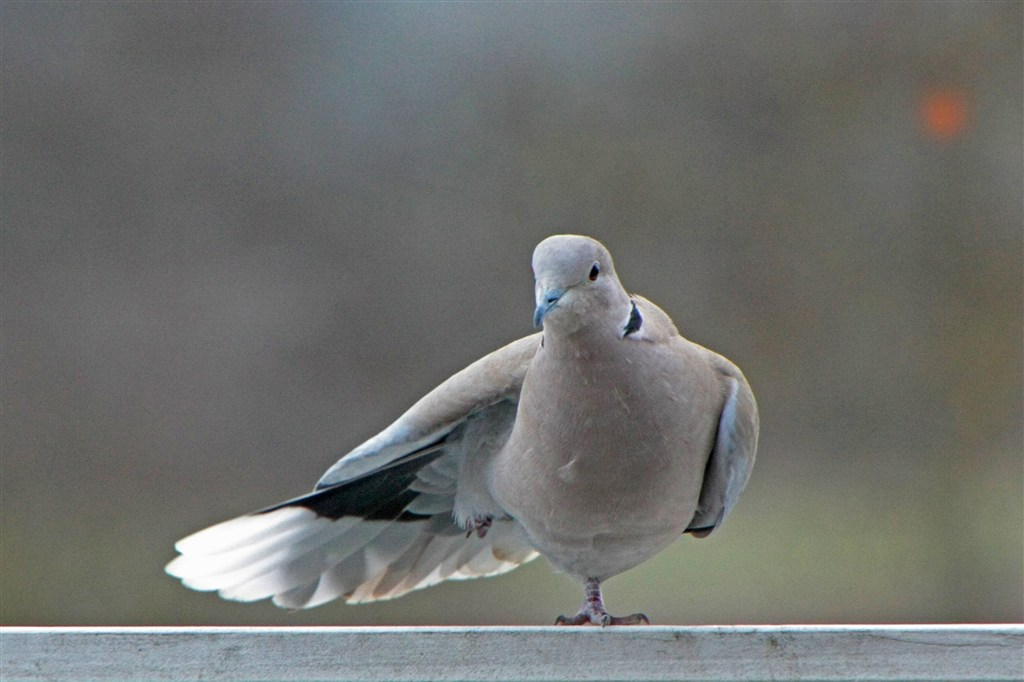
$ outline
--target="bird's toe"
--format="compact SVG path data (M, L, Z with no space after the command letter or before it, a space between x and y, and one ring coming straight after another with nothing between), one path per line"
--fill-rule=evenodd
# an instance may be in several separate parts
M604 625L650 625L651 623L648 617L642 613L636 613L628 616L620 617L608 616L608 620Z

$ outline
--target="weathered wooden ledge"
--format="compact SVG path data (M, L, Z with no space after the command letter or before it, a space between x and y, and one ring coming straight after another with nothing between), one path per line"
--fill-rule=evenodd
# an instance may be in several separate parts
M76 680L80 682L124 680L217 680L221 681L344 680L979 680L1024 680L1024 625L1015 625L743 626L599 628L515 627L123 627L0 628L0 677L6 682L25 680Z

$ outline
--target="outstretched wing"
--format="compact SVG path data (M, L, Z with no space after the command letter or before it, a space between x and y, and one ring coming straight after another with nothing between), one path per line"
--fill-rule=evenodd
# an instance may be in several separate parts
M515 342L479 360L435 388L386 429L348 454L326 472L314 492L205 529L176 543L180 554L166 569L194 590L216 590L226 599L253 601L271 597L277 605L290 608L312 607L340 597L351 603L391 598L448 579L469 578L505 572L537 556L513 520L497 518L484 538L469 534L452 520L456 497L467 476L463 463L467 458L485 456L505 442L514 422L521 383L540 340L537 334Z

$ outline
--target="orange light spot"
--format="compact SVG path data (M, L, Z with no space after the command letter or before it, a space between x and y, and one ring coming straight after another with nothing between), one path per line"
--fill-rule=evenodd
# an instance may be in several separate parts
M921 99L919 109L919 118L927 133L938 140L946 141L961 136L967 129L969 114L969 99L967 93L961 90L953 89L941 89L927 92Z

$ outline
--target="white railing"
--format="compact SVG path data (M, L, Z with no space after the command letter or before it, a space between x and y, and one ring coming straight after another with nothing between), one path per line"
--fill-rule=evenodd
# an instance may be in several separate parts
M577 628L535 627L404 627L372 628L272 627L0 628L0 678L5 682L25 680L72 680L79 682L106 680L216 680L220 681L343 680L1001 680L1024 680L1024 625L852 626L744 626Z

